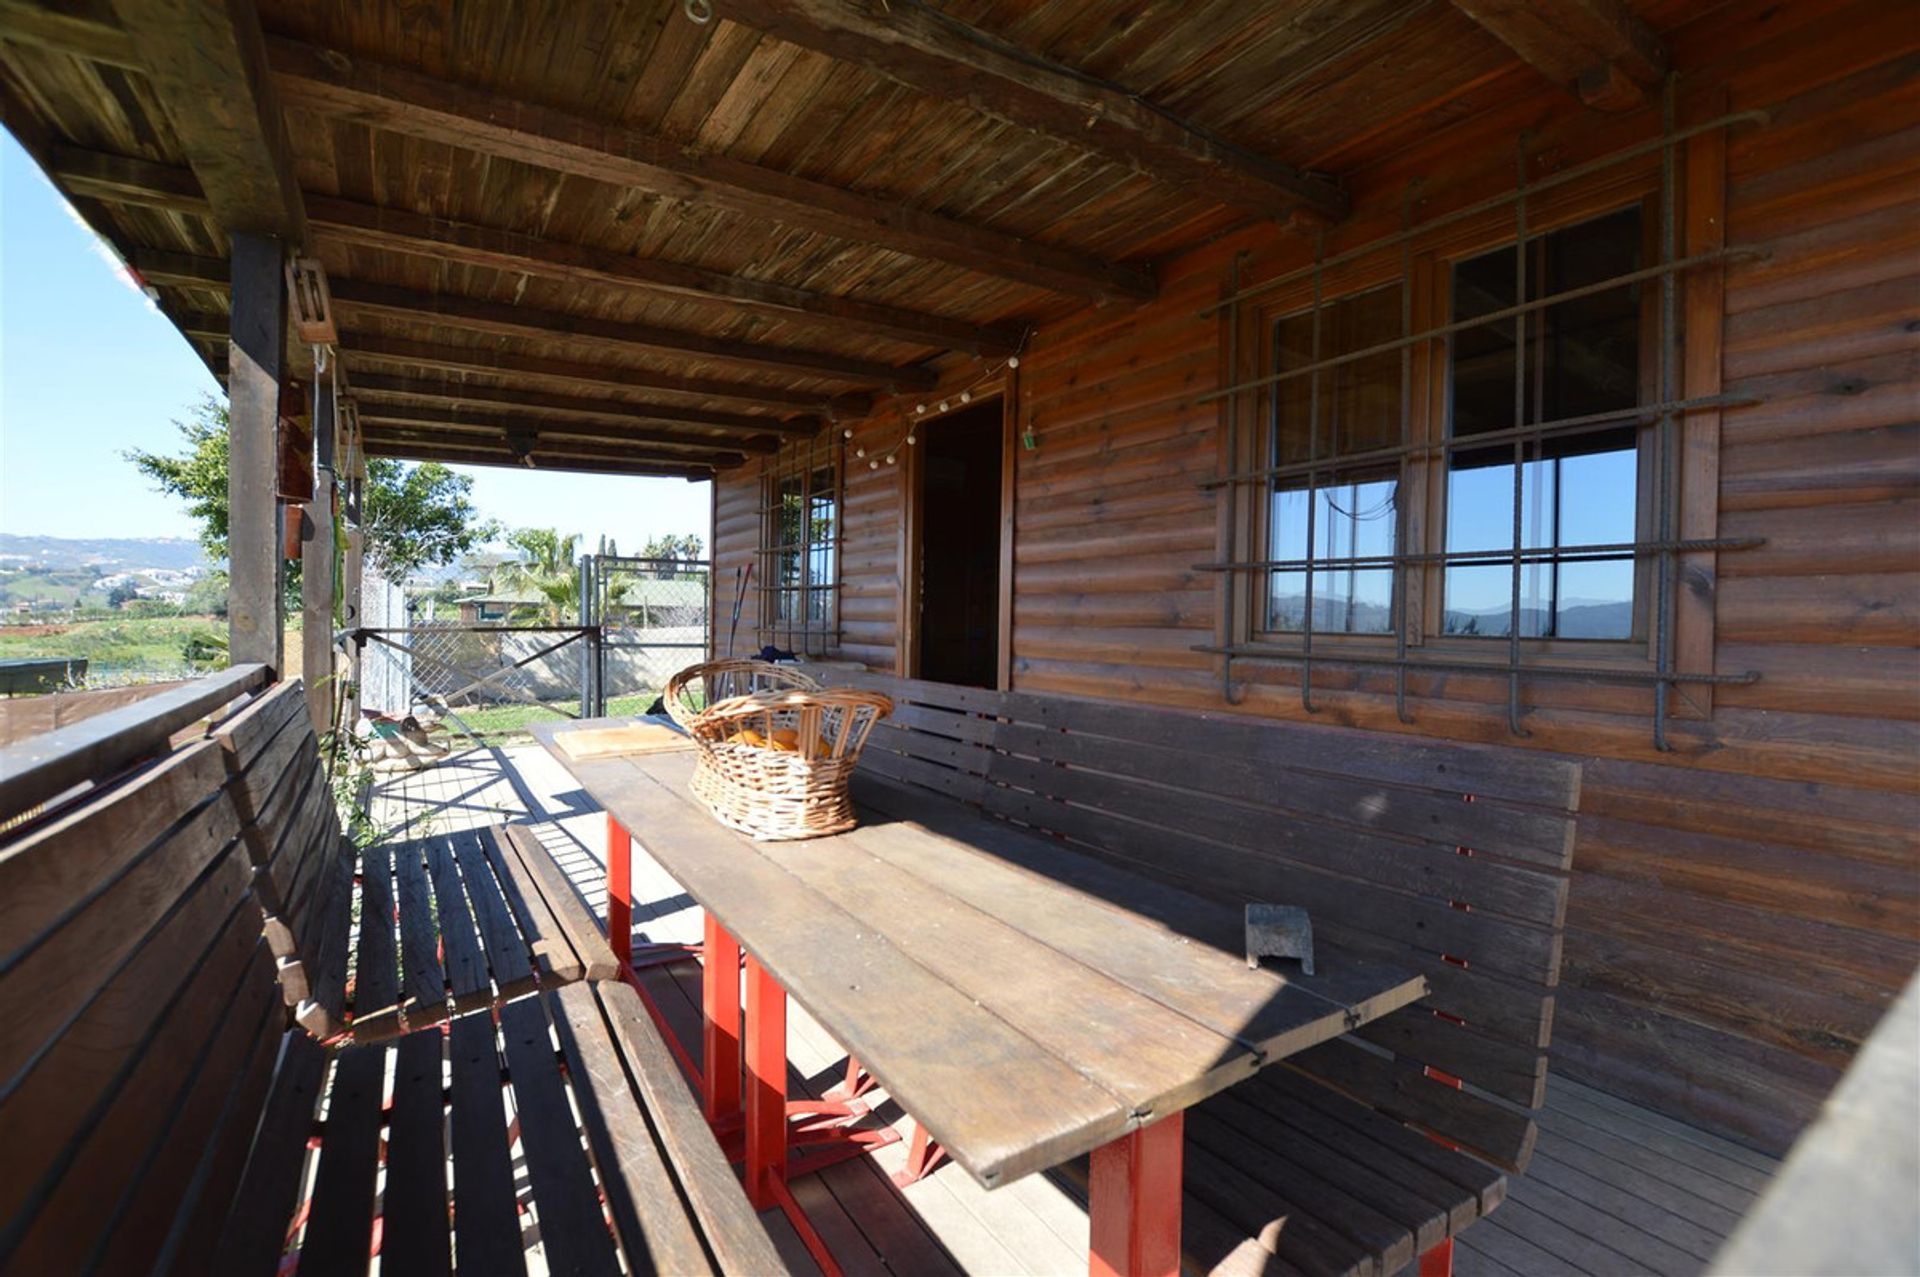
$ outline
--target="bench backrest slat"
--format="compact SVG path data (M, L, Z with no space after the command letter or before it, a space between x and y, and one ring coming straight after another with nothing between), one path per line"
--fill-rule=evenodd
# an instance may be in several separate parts
M253 1130L242 1089L260 1091L285 1019L251 886L252 870L220 748L204 739L185 746L143 771L88 794L71 809L0 846L0 897L6 900L5 934L18 942L0 961L0 1134L10 1165L0 1193L0 1267L12 1271L78 1271L94 1264L114 1270L149 1264L156 1254L200 1243L223 1209Z
M1528 1111L1542 1104L1580 777L1578 762L1549 754L1253 718L940 685L834 670L828 680L878 688L896 698L897 714L871 738L862 766L876 774L975 804L984 813L1078 845L1136 871L1227 905L1209 942L1232 951L1240 945L1238 906L1252 901L1303 905L1326 944L1398 963L1428 976L1431 993L1421 1006L1367 1026L1339 1042L1292 1058L1289 1065L1510 1167L1525 1164L1535 1133Z

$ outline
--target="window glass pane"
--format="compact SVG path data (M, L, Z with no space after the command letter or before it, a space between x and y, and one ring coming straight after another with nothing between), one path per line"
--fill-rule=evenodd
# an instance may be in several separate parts
M1313 558L1338 560L1387 556L1396 552L1398 475L1374 471L1321 486L1313 492ZM1314 571L1314 630L1342 633L1392 633L1392 569L1348 564ZM1309 493L1302 487L1273 491L1270 559L1299 561L1307 557ZM1269 574L1267 629L1279 631L1304 630L1306 573L1302 570Z
M1523 418L1530 424L1629 408L1640 402L1641 295L1634 284L1552 305L1519 320L1498 321L1458 333L1450 344L1451 438L1510 428L1514 423L1515 336L1524 330L1527 343ZM1635 424L1629 423L1602 423L1574 434L1527 442L1521 468L1521 548L1547 550L1636 540L1639 451ZM1631 560L1573 565L1545 557L1521 565L1521 635L1529 637L1626 638L1632 634L1634 572ZM1450 552L1512 549L1515 469L1513 444L1502 442L1450 451L1445 545ZM1636 207L1529 241L1527 296L1532 300L1636 270L1640 259L1640 210ZM1511 610L1511 564L1449 566L1445 572L1445 633L1507 636ZM1514 304L1517 263L1509 247L1455 265L1453 279L1455 320L1469 319Z
M1280 465L1398 447L1402 436L1401 353L1390 350L1276 383L1271 464ZM1317 559L1392 555L1396 544L1398 465L1315 477L1320 483L1310 494L1303 474L1278 477L1270 492L1268 557L1281 561L1307 558L1309 501L1313 504L1313 555ZM1314 629L1348 633L1391 633L1392 569L1345 566L1315 571ZM1402 284L1398 283L1328 303L1320 311L1319 361L1372 348L1402 336ZM1268 575L1266 629L1294 633L1305 628L1306 573L1281 571ZM1313 314L1305 311L1276 322L1273 371L1304 368L1313 362ZM1318 425L1309 426L1318 379Z

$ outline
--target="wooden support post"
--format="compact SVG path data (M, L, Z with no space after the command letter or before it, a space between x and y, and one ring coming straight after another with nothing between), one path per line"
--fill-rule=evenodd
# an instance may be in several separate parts
M362 602L364 536L358 525L349 525L345 535L345 549L342 568L342 627L349 631L358 630L363 623ZM343 713L343 722L349 732L358 723L361 702L362 642L357 639L351 641L347 650L347 662L344 674L348 689L347 701ZM349 484L358 483L350 479Z
M1184 1113L1176 1113L1133 1131L1093 1151L1089 1175L1090 1269L1093 1277L1175 1277L1179 1273Z
M746 1096L745 1154L745 1184L750 1203L758 1210L776 1205L786 1178L787 1148L786 1061L786 995L782 986L749 954L746 961L746 1050L749 1087Z
M333 705L338 689L335 682L333 653L335 558L334 554L335 440L335 408L331 385L316 379L313 418L316 447L314 494L303 510L302 561L302 669L309 715L316 735L331 730Z
M703 957L703 1094L705 1113L710 1123L722 1122L739 1112L741 1100L741 1035L740 948L735 939L708 913L705 918Z
M232 305L229 362L229 660L234 664L261 662L278 674L283 666L283 619L281 510L276 495L277 447L280 388L284 362L285 307L282 241L276 236L250 233L232 234Z

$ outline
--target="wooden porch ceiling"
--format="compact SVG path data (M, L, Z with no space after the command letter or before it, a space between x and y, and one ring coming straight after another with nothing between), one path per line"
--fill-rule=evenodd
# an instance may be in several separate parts
M1545 74L1598 107L1630 106L1664 68L1657 31L1691 10L1677 0L1554 0L1551 23L1496 0L1209 0L1144 7L1126 0L720 0L717 20L696 25L678 0L579 0L565 25L526 29L512 4L320 6L273 0L0 0L0 103L9 127L91 225L115 245L211 367L224 369L228 232L277 233L322 260L333 288L344 368L375 452L569 468L626 466L704 474L867 407L874 394L926 388L952 365L1015 353L1032 327L1089 303L1130 304L1152 297L1157 261L1254 217L1312 228L1338 219L1372 163L1523 78Z

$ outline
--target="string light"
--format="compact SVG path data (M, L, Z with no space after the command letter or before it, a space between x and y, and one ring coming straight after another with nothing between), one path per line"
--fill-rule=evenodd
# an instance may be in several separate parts
M926 402L915 402L910 418L902 407L902 433L900 442L882 452L878 458L869 459L865 446L855 448L855 459L868 459L870 471L879 469L882 458L888 466L897 465L900 447L914 447L918 439L912 425L912 417L926 417L930 409ZM986 369L968 385L960 389L956 395L937 401L933 409L935 415L944 414L957 407L970 405L975 401L975 391L1004 371L1016 369L1020 366L1019 355L1011 355L1000 365ZM844 439L852 440L855 432L850 427L843 432Z

